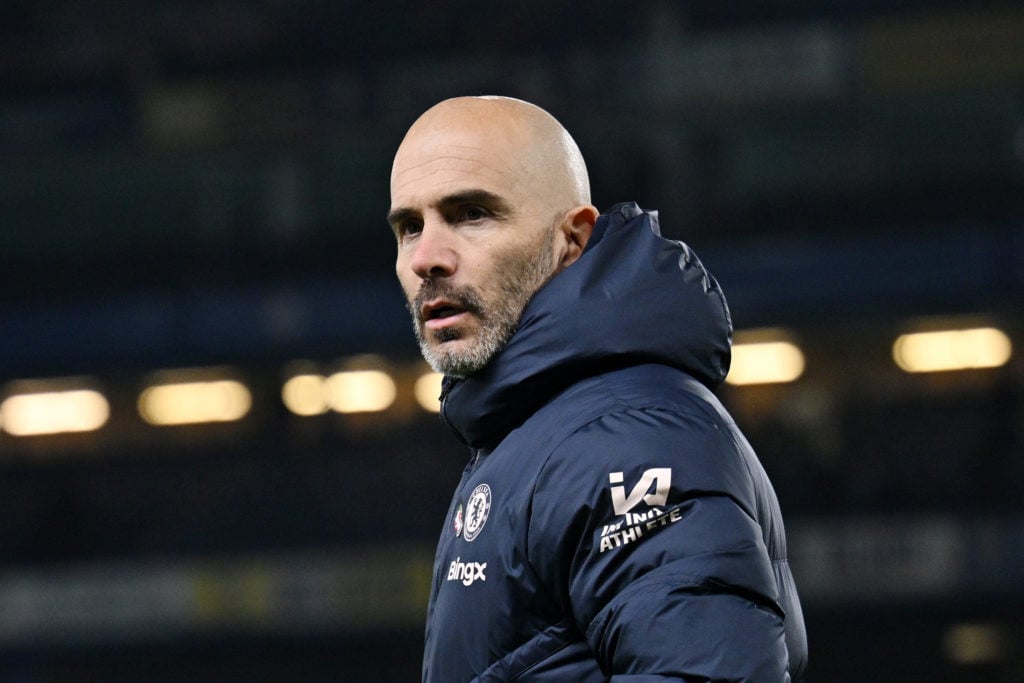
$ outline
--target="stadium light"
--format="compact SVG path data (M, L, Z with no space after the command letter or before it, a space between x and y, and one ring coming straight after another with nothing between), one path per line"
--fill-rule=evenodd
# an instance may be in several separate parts
M433 372L426 372L417 378L414 387L414 393L418 404L426 411L436 413L440 411L440 403L439 398L443 376L441 373Z
M804 354L797 345L785 339L785 334L777 330L755 330L743 333L737 333L737 339L749 339L749 341L735 343L732 350L732 361L726 382L733 385L747 385L795 382L803 373L805 368Z
M0 404L0 424L3 430L14 436L26 436L95 431L105 425L110 415L109 402L99 391L86 388L75 388L49 391L29 391L22 393L13 393Z
M909 373L924 373L1000 367L1008 362L1012 354L1012 347L1009 337L1001 330L991 327L943 330L903 334L896 339L892 348L893 359L902 370Z
M311 416L325 414L330 408L330 394L325 379L322 375L311 373L306 373L293 376L286 381L282 388L282 399L286 407L293 413L300 416Z
M245 385L237 380L219 379L208 381L174 382L151 385L140 394L138 401L138 410L143 419L150 424L162 426L235 421L242 419L250 410L252 403L251 393Z
M396 384L389 374L381 370L355 370L334 373L325 380L330 406L334 411L342 413L378 412L388 409L394 402L397 394Z

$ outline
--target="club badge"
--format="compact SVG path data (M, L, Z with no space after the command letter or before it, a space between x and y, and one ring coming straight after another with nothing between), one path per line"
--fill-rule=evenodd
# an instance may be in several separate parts
M467 503L463 536L467 542L471 542L478 536L487 520L492 500L491 491L488 485L484 483L477 486L472 492Z

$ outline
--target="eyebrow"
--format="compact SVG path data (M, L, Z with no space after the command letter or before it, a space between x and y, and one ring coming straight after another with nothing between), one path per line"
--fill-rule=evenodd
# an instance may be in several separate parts
M387 223L394 228L401 223L410 218L417 216L418 212L410 208L403 208L405 207L392 210L387 214Z
M473 188L453 193L441 198L436 204L442 208L465 204L480 204L486 206L499 216L507 215L511 211L511 207L503 197L487 190ZM387 221L393 227L410 218L419 217L420 211L407 207L400 207L390 211L387 215Z

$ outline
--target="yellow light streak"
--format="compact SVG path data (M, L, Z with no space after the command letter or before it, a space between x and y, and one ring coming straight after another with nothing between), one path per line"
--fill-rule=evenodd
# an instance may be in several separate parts
M397 393L395 381L385 372L380 370L355 370L336 373L327 378L326 383L331 408L337 412L344 413L377 412L384 411L394 403Z
M330 397L325 377L317 374L300 374L292 377L286 381L282 388L282 399L286 407L293 413L300 416L310 416L324 414L330 409Z
M743 385L785 383L794 381L802 375L805 368L804 355L798 346L788 341L767 341L762 342L733 345L732 362L726 382L733 385Z
M1008 336L1001 330L991 327L934 331L904 334L895 339L892 349L893 359L901 369L909 373L924 373L1000 367L1008 362L1012 354L1012 345Z
M0 423L5 431L15 436L23 436L93 431L102 427L109 419L110 411L107 399L97 391L89 389L73 389L69 390L15 394L10 396L0 403Z
M440 403L439 398L443 376L441 373L431 372L427 372L420 376L416 381L414 387L414 393L418 404L426 411L436 413L440 411Z
M138 410L143 419L154 425L177 425L241 420L251 410L252 398L249 389L237 380L224 380L187 382L152 385L143 391L138 399Z

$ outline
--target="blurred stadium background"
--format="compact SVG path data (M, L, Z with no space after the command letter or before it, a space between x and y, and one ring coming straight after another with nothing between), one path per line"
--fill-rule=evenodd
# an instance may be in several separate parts
M629 199L661 211L666 235L688 241L724 285L738 330L735 369L721 392L765 462L783 502L810 635L812 681L1008 682L1024 680L1024 315L1024 8L1018 3L871 0L732 2L407 2L7 0L0 11L0 682L416 681L431 550L465 454L432 412L435 383L419 360L392 269L393 241L385 222L391 155L405 129L422 109L449 95L503 93L536 101L572 130L590 164L598 207Z

